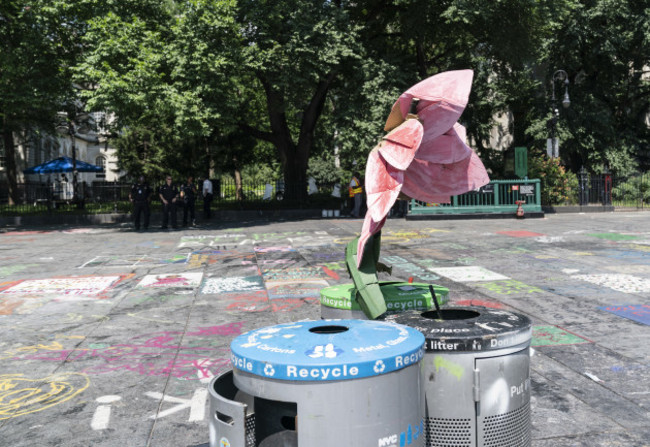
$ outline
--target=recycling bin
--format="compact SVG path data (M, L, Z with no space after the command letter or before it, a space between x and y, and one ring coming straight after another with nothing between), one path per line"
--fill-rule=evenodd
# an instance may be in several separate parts
M321 447L342 446L373 447L424 446L424 398L420 362L424 354L424 336L413 328L388 322L353 320L318 320L283 324L262 328L238 336L231 344L233 370L212 380L209 386L210 402L210 447L265 447L280 446Z
M393 313L411 310L428 310L434 307L428 284L401 282L380 282L380 287L386 303L387 313ZM368 319L360 307L356 298L356 289L354 284L343 284L323 288L320 293L321 309L321 319ZM447 303L449 299L449 290L442 286L433 284L439 306Z
M417 328L425 337L425 353L422 365L424 376L423 388L426 396L426 446L447 447L526 447L531 445L530 391L530 356L529 351L532 332L530 319L523 315L503 310L474 307L441 309L439 313L435 311L418 312L414 311L386 316L386 320Z

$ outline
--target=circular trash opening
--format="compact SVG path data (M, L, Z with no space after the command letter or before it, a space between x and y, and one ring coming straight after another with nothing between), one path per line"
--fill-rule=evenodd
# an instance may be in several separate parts
M310 328L309 331L310 332L318 334L333 334L346 332L349 328L344 326L332 325L325 325L323 326L318 326Z

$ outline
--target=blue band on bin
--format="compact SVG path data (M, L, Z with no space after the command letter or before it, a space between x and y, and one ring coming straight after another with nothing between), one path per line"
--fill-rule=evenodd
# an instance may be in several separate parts
M425 338L418 330L394 323L362 320L320 320L283 324L262 328L238 336L231 342L231 360L235 369L270 379L298 381L326 381L347 380L380 375L399 370L418 362L423 358Z

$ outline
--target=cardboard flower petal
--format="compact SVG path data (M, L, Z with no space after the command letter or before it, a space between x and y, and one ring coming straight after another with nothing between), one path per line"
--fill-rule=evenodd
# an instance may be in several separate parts
M379 145L370 153L366 169L367 212L356 252L357 266L361 266L365 246L371 236L380 231L392 206L400 195L422 201L448 204L452 195L459 195L489 183L489 178L481 161L467 145L465 128L456 122L467 104L473 76L471 69L441 73L425 80L408 89L395 103L386 124L385 130L390 131Z

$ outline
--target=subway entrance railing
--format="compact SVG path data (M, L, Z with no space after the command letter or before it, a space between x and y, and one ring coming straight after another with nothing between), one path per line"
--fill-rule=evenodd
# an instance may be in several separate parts
M541 195L539 179L494 180L480 189L457 196L452 196L450 204L434 204L411 200L409 214L414 215L441 214L492 213L515 213L518 206L517 201L525 201L523 208L525 212L541 212Z

